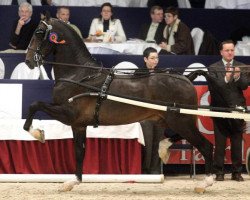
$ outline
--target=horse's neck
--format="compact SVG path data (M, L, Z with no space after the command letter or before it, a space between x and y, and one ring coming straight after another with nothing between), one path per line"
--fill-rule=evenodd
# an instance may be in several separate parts
M93 60L92 56L91 55L88 51L86 47L87 46L83 46L80 44L74 44L77 42L73 42L73 44L66 45L68 44L58 46L56 50L56 54L55 54L57 62L59 60L69 63L74 64L84 64L85 62Z
M87 47L71 44L69 45L62 45L57 48L55 55L55 62L69 64L69 65L63 65L57 66L54 70L56 79L57 78L62 78L79 79L76 77L83 77L89 75L90 71L86 68L73 66L74 65L80 65L82 66L88 63L95 63L95 61L92 57L91 55L86 48ZM71 67L70 65L71 63L72 65Z

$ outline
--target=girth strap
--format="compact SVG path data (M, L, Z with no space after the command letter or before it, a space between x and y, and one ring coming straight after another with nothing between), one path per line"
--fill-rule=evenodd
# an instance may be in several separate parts
M94 117L94 127L98 127L99 123L99 111L103 101L104 100L106 99L107 92L114 77L114 71L112 67L112 71L111 69L109 75L107 75L106 79L101 88L101 92L100 90L98 97L97 98L95 110Z

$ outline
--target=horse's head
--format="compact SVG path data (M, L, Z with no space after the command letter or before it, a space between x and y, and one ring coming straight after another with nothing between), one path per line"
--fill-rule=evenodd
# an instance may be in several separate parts
M64 43L64 40L60 39L62 38L61 33L57 27L53 25L54 23L57 19L53 19L49 17L44 17L40 22L40 23L34 33L29 45L28 50L26 55L26 59L25 61L28 66L33 69L36 65L37 68L42 62L43 58L44 58L49 55L55 46L55 45Z

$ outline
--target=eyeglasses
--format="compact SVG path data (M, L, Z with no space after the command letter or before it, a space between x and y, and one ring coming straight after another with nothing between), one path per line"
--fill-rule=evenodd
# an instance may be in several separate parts
M158 60L160 58L158 57L149 57L148 59L154 60Z
M169 18L173 18L175 16L171 15L165 15L164 17L165 19Z

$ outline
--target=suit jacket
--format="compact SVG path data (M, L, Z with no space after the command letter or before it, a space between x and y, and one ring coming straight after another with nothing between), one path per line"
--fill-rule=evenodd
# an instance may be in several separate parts
M241 73L239 80L238 81L234 81L233 77L232 80L227 83L225 81L225 74L226 72L224 64L222 60L211 65L208 69L209 73L208 78L208 84L211 96L211 105L213 106L224 107L230 107L234 108L237 106L246 106L246 101L244 96L243 95L243 90L247 89L248 85L248 80L247 75L242 68ZM233 62L233 66L237 66L244 65L244 64L234 60Z
M157 44L160 44L162 42L163 38L163 32L165 25L164 23L159 23L158 27L155 34L154 39ZM151 23L149 24L143 24L140 30L138 37L139 39L146 40L147 36Z
M174 25L173 29L175 29L174 32L174 38L175 44L170 46L170 52L172 52L179 55L194 55L194 46L192 37L190 31L189 27L182 22L180 20L180 22ZM168 38L168 34L167 30L168 26L166 26L163 32L163 36L165 40ZM168 42L167 40L166 42Z
M114 33L115 41L120 42L125 42L126 40L126 36L124 31L120 20L118 19L112 19L114 20L110 20L109 25L109 30L113 32ZM99 31L103 32L103 21L98 18L94 18L92 21L90 28L89 35L96 35L96 32ZM103 36L100 36L96 38L99 39L103 39Z

